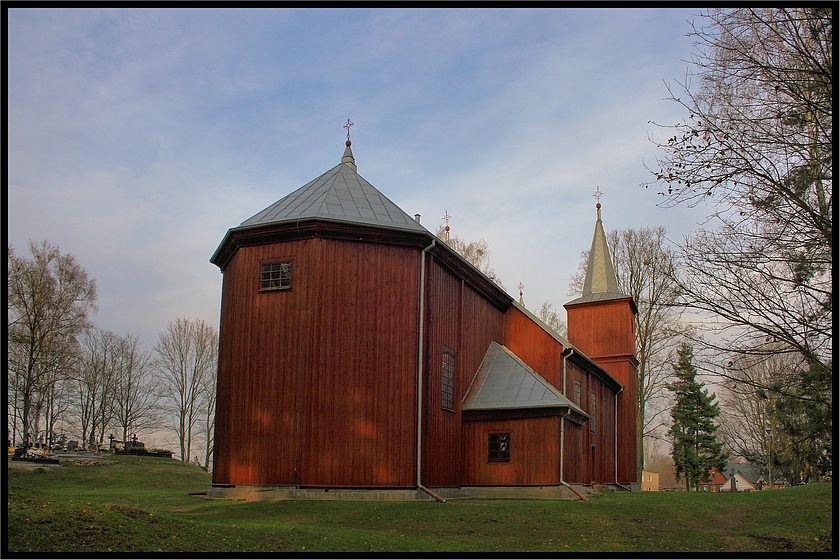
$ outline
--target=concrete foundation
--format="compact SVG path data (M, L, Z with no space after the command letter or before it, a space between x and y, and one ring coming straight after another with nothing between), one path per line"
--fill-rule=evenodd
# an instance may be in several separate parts
M435 501L430 495L418 489L358 489L310 488L267 486L231 486L220 485L211 487L203 497L211 499L225 499L239 501L319 500L397 501ZM447 500L458 499L504 499L555 500L581 500L571 490L562 486L529 486L525 487L472 487L450 488L430 488L434 493ZM588 486L574 485L581 494L588 496L613 489L608 486L597 489Z

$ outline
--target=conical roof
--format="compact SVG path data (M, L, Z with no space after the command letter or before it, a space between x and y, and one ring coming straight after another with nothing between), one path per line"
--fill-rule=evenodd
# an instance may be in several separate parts
M287 195L246 220L236 229L308 219L321 219L425 233L429 231L401 209L361 176L357 172L354 158L348 144L340 163L320 176Z
M581 297L566 304L567 305L624 298L630 297L621 292L601 219L600 202L596 205L597 213L597 218Z

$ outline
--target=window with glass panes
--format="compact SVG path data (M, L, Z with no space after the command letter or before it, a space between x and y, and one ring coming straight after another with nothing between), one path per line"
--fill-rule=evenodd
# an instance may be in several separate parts
M506 462L510 461L510 433L495 433L489 434L488 441L488 462Z
M445 349L442 354L441 396L441 408L448 410L454 410L455 377L456 373L456 365L455 354Z
M263 263L260 269L260 290L281 290L290 289L291 285L291 275L292 263L288 261L281 262Z

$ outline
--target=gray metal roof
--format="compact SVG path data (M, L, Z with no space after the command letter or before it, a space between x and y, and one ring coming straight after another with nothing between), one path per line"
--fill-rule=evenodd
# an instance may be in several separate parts
M316 218L425 233L429 231L417 222L357 173L355 164L348 145L341 163L243 222L238 228L243 228L306 219Z
M557 389L503 345L492 341L462 402L462 410L502 410L536 408L570 408L583 415L589 416L568 399Z

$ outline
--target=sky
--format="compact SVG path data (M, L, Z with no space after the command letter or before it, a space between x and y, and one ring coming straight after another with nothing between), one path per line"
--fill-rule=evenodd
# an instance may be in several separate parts
M602 217L606 230L664 225L675 242L697 230L706 214L703 208L662 208L645 164L654 167L658 151L651 140L665 140L669 132L652 123L675 124L686 115L668 96L666 85L684 80L693 48L689 32L699 9L568 8L564 9L194 9L8 9L8 207L8 241L19 255L28 255L28 240L46 240L75 257L97 283L99 311L91 318L99 328L137 336L150 351L168 322L180 317L204 320L218 329L222 274L209 260L228 230L341 162L348 118L353 122L351 137L358 173L410 215L421 214L422 225L435 232L448 211L453 236L488 243L490 264L513 298L522 282L526 307L536 313L545 300L564 315L561 305L573 299L567 287L593 237L596 187L602 191Z

